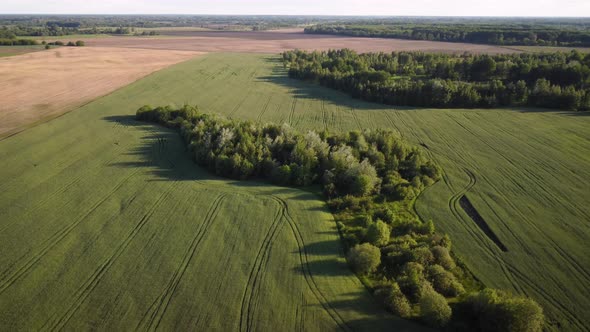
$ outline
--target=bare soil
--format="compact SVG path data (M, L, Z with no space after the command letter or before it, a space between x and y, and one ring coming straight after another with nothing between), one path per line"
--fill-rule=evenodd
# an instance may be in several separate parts
M193 51L180 51L109 48L63 47L61 48L9 57L0 58L0 121L0 138L16 133L35 123L52 118L74 108L113 91L153 72L191 58L201 53Z
M465 52L497 54L502 53L519 53L519 50L506 48L498 46L473 44L374 38L361 38L327 35L304 34L302 29L285 29L281 30L254 32L250 31L240 32L216 31L184 31L180 30L162 31L160 38L130 37L117 37L90 39L85 43L89 46L108 47L141 48L175 50L184 50L208 52L238 52L277 53L292 49L313 50L322 50L348 48L361 52L423 51L428 52L461 53Z

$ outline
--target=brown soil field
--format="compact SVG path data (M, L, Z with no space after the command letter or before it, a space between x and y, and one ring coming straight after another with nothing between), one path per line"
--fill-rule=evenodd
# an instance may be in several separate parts
M191 58L201 53L192 51L177 51L112 48L89 48L64 47L55 49L9 57L0 58L0 138L19 132L31 125L60 115L67 111L113 91L162 68Z
M377 38L360 38L326 35L318 35L304 34L301 29L286 29L282 30L252 32L202 31L185 31L179 30L161 31L161 38L129 37L117 37L88 39L85 44L89 46L110 47L141 48L175 50L184 50L208 52L240 52L277 53L287 50L297 49L308 50L322 50L348 48L361 52L423 51L428 52L461 53L465 52L497 54L502 53L517 53L521 51L497 46L473 44L423 41Z

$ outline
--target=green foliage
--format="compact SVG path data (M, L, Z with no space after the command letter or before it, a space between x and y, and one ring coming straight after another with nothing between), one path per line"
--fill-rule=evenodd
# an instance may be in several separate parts
M364 243L351 248L348 254L348 260L352 267L357 273L362 274L367 274L372 272L376 270L380 263L381 259L380 249L368 243Z
M312 34L333 34L360 37L371 37L405 39L472 43L502 45L531 45L554 46L590 46L590 32L585 24L569 24L565 22L546 24L535 22L524 24L510 20L503 22L497 21L481 22L483 21L471 22L467 19L463 19L462 22L440 22L442 19L414 19L404 22L397 22L394 18L380 22L370 21L363 24L348 22L341 24L321 24L306 28L304 32Z
M289 77L316 81L325 86L343 91L355 97L383 104L448 108L462 108L512 106L529 106L575 110L589 110L586 100L590 99L588 88L590 72L590 55L584 55L574 51L568 54L562 53L495 55L475 55L471 54L455 55L414 52L357 54L353 51L344 49L321 52L290 51L283 54L283 62L289 69ZM405 198L409 193L404 187L384 180L385 191L389 196ZM438 172L434 165L426 163L421 165L420 173L432 176ZM418 166L409 164L409 170L415 171ZM374 160L379 159L380 155L371 155ZM390 76L399 77L394 80Z
M464 328L475 329L486 332L497 331L522 332L537 332L542 331L544 322L544 317L542 308L535 302L529 298L516 296L510 294L499 290L490 289L486 289L480 292L472 294L465 299L457 308Z
M451 318L452 314L452 310L444 297L436 292L430 289L428 289L420 299L420 308L422 319L428 324L434 327L443 327L447 325Z
M238 179L246 179L254 177L270 178L273 183L282 185L307 186L317 183L322 183L327 197L341 196L364 197L379 193L383 174L395 172L401 174L398 180L408 183L408 177L429 178L432 183L439 178L439 172L431 173L429 168L430 162L421 156L419 150L409 147L391 132L382 130L334 134L309 132L304 135L285 125L277 126L272 124L258 125L248 122L234 121L199 113L196 108L186 105L180 108L143 106L136 111L136 119L155 122L166 126L178 128L194 153L196 162L207 167L218 175ZM382 155L384 160L398 159L399 163L378 163L379 170L369 160L367 154L369 145L373 146L373 154L378 153ZM422 190L423 184L419 180L411 186L419 186L414 190Z
M387 244L389 240L391 231L388 225L380 220L375 221L377 222L373 222L368 226L366 235L367 241L376 246L383 246Z
M410 317L411 313L411 306L409 302L405 296L401 291L397 283L393 282L377 288L374 295L380 300L381 300L388 310L389 310L394 314L401 317L406 318Z

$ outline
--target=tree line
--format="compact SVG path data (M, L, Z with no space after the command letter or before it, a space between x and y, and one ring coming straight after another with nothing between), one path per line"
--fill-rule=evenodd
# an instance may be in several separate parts
M590 56L576 51L567 53L491 55L462 54L458 55L412 52L374 53L359 54L347 49L323 52L289 51L283 53L282 58L291 78L315 81L325 86L343 91L357 98L390 105L453 108L525 106L585 111L590 109Z
M501 45L559 46L580 47L590 47L590 30L579 27L565 29L553 26L492 25L470 24L423 24L401 23L399 24L367 24L363 25L353 24L321 24L305 28L305 33L314 34L332 34L359 37L392 38L403 39L471 43Z
M267 179L278 185L297 186L320 185L327 201L338 222L338 227L348 250L347 259L350 265L388 310L399 316L424 322L432 326L465 331L540 331L543 325L543 315L541 307L530 299L491 289L475 288L463 282L469 279L467 270L452 257L450 236L437 233L433 221L423 222L406 211L391 210L392 204L410 207L417 194L441 178L441 170L415 147L409 145L393 132L385 130L352 131L343 133L313 132L302 133L286 125L263 124L225 119L219 116L200 113L196 107L184 106L180 108L143 106L135 113L138 120L154 122L179 130L196 162L217 175L242 180L252 178Z

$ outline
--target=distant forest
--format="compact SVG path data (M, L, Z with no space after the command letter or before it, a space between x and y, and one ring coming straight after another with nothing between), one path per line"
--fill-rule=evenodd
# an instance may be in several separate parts
M325 86L346 92L356 98L390 105L447 108L485 108L523 106L585 111L590 110L590 56L574 51L567 53L495 55L471 55L430 54L421 52L377 53L358 54L350 50L344 49L325 52L292 51L283 53L283 60L291 78L313 81Z
M312 34L333 34L360 37L372 37L435 41L456 42L501 45L561 46L578 47L590 47L590 20L586 19L487 19L477 20L471 19L463 20L435 20L418 19L414 20L374 20L363 22L347 22L323 24L305 28L305 32Z

